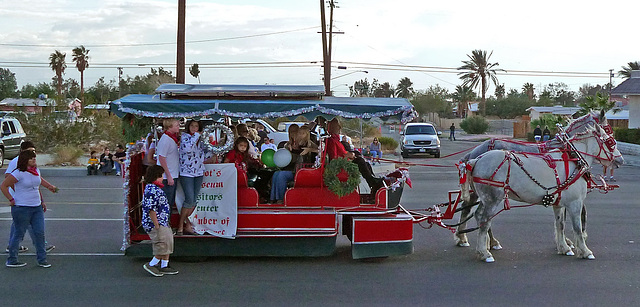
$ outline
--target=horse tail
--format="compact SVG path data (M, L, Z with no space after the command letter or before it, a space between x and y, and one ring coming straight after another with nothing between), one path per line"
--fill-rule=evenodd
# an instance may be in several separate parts
M464 163L459 164L458 167L460 179L461 193L462 200L467 204L471 204L471 195L472 185L471 187L473 169L478 159L472 159Z

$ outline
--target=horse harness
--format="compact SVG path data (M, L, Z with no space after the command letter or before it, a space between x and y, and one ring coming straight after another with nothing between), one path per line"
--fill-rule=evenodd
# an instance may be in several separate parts
M553 170L557 185L549 187L544 186L535 178L531 174L525 167L521 159L514 153L510 151L505 151L505 156L503 160L488 179L473 177L473 182L498 187L504 188L504 210L509 210L511 207L509 203L509 193L512 193L519 198L519 195L509 186L511 172L512 162L519 167L527 177L539 187L547 192L539 203L532 204L541 204L545 206L557 206L560 202L562 190L563 191L576 182L579 178L584 177L587 182L589 190L593 188L595 183L592 177L587 163L582 154L597 157L601 155L604 145L612 152L615 147L615 140L607 133L608 138L603 141L600 135L596 136L600 149L599 155L591 155L577 150L569 139L566 133L559 133L557 137L565 144L564 148L560 150L562 154L560 159L556 159L547 153L519 153L526 158L530 156L539 157L546 162L547 166ZM504 182L494 180L494 178L500 169L506 165L507 169L507 176ZM564 166L565 174L568 174L563 182L561 180L556 167L556 162L562 162ZM605 155L611 162L613 159L613 153L605 151ZM577 167L569 174L570 163L574 163ZM464 166L468 171L472 171L472 166L468 164ZM605 191L610 190L605 186Z

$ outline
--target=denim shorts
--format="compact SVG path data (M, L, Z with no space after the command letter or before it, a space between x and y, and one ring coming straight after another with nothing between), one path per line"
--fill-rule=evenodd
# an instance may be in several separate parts
M203 180L203 176L193 177L180 176L180 183L184 192L185 198L182 207L190 209L196 207L196 201L197 197L200 192L202 185Z

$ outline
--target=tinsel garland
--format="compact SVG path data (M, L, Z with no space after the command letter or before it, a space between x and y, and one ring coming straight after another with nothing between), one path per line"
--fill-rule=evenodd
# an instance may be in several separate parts
M337 195L340 198L352 193L360 183L360 174L357 165L344 158L338 158L330 161L325 167L323 176L325 183L330 191ZM348 175L348 179L343 182L339 180L338 175L343 169Z
M121 249L124 252L130 244L130 236L129 213L129 201L130 187L129 183L130 179L130 170L131 156L138 154L144 151L144 142L139 141L134 144L127 144L126 157L124 163L123 200L124 205L123 210L123 239Z
M340 116L344 118L358 118L365 119L390 117L402 113L401 121L405 123L410 121L417 117L417 112L410 106L401 107L396 109L372 113L360 113L360 114L333 109L318 105L291 110L276 112L259 113L241 112L233 112L217 108L210 109L192 112L158 112L144 111L136 109L124 107L121 104L117 103L119 111L139 116L161 118L177 118L184 117L189 118L203 116L217 115L228 116L238 118L270 118L289 117L296 116L315 111L330 115Z

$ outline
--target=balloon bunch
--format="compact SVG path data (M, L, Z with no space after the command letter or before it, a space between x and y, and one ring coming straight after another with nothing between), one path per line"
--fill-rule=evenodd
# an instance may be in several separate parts
M275 167L283 168L290 164L292 157L290 151L285 148L281 148L276 151L272 149L268 149L261 153L261 161L268 167L274 168Z

